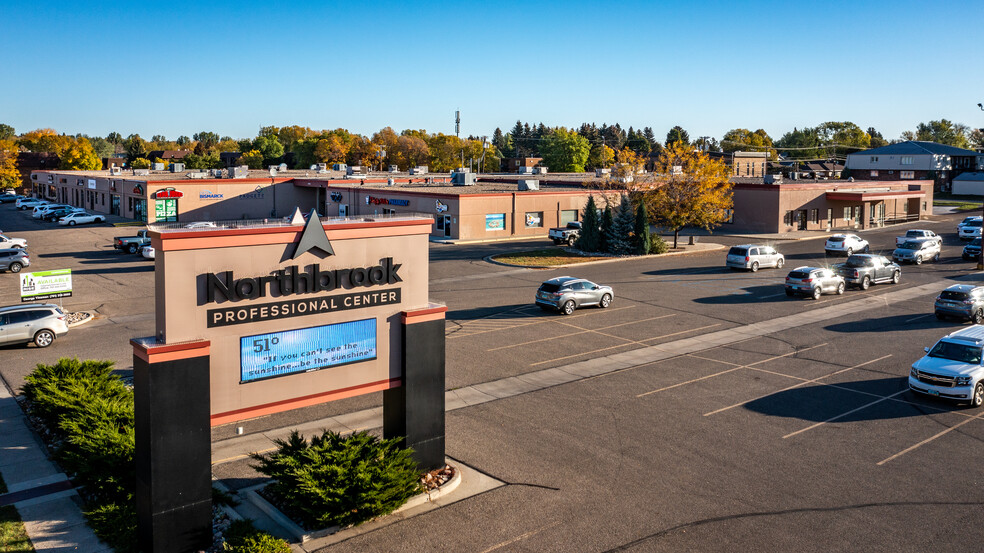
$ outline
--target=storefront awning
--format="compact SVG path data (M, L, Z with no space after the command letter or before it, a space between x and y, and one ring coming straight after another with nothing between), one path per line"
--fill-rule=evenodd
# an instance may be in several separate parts
M924 198L925 192L918 190L896 191L868 191L838 191L826 192L825 196L827 200L861 202L896 199Z

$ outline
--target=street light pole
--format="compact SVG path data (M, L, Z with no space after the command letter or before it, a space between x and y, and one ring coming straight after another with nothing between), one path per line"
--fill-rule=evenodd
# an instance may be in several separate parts
M984 270L984 227L982 227L981 234L981 238L982 246L981 250L978 255L977 264L977 270L980 271ZM984 112L984 105L981 103L977 103L978 107ZM984 203L982 203L982 219L984 219ZM952 186L951 191L952 193Z

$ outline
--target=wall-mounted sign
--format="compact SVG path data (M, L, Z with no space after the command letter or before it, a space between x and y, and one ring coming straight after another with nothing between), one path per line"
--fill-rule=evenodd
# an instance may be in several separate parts
M447 211L448 210L448 206L440 201L441 200L435 200L436 204L436 212L438 213L442 213Z
M154 195L155 199L177 199L183 197L183 192L177 190L169 187L164 189L156 191Z
M526 215L526 227L542 227L542 214L539 212L527 212Z
M84 179L79 178L78 180L77 178L77 186L83 186L84 182Z
M61 270L56 270L22 274L20 278L20 286L21 302L28 302L67 297L72 297L72 281L70 268Z
M335 191L330 193L330 197L333 202L340 203L343 199L343 194L339 192Z
M96 189L96 180L94 179L89 179L88 178L87 183L89 189Z
M136 185L135 185L132 191L135 194L143 194L144 192L142 185L138 184Z
M155 200L155 217L157 221L165 222L172 221L170 222L177 221L177 202L173 199Z
M248 382L375 359L377 335L375 318L244 337L240 338L241 382Z
M497 231L505 229L505 213L499 214L486 214L486 231Z
M397 199L390 199L367 196L365 201L367 205L388 205L405 206L409 206L409 200Z
M199 195L199 200L213 200L222 199L224 194L220 193L214 193L208 190L200 190Z
M237 197L240 199L252 200L257 199L262 199L265 197L263 192L256 191L254 192L241 194Z

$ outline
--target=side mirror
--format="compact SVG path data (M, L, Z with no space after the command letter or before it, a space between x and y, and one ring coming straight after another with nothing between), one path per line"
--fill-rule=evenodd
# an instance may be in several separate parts
M596 285L591 289L596 290L600 289L600 286L598 285Z
M928 353L930 350L930 348L928 347L924 347L924 352Z

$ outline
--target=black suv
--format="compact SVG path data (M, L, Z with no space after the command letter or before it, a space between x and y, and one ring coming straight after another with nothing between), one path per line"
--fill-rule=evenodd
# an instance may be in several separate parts
M962 257L965 260L975 260L979 258L982 246L982 241L981 237L975 238L963 248Z

